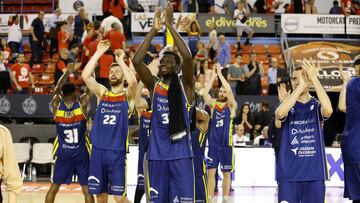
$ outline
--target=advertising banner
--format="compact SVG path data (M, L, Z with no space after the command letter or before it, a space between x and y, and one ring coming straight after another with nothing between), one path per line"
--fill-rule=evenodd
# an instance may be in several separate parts
M96 0L60 0L59 2L59 6L63 13L77 13L79 7L84 7L86 12L89 13L99 15L103 15L102 10L102 1Z
M292 47L285 51L285 55L290 52L293 67L301 67L304 58L308 59L312 58L321 68L318 75L319 79L326 91L339 91L341 86L342 82L340 78L340 73L338 69L341 63L350 76L355 75L355 71L352 65L354 57L360 53L360 47L334 42L310 42L308 43L299 45Z
M302 34L351 34L360 35L360 16L356 16L354 15L347 17L343 15L316 15L294 14L281 14L281 26L285 33Z
M224 14L198 14L198 19L200 26L202 29L202 31L206 33L210 31L209 27L211 23L215 23L217 31L220 33L235 33L236 31L236 22L233 16ZM256 33L275 33L275 24L274 15L258 14L252 14L246 22L247 25L251 27L254 31Z

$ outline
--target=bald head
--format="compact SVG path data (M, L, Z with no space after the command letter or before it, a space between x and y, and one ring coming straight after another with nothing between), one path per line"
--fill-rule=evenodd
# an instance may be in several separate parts
M236 134L239 136L243 136L244 134L244 130L245 130L243 125L241 124L240 124L236 126Z

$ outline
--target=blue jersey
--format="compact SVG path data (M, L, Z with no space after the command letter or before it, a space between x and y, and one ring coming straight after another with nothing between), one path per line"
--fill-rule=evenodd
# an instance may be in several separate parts
M341 145L343 160L345 164L355 164L360 163L360 78L353 78L348 84L346 90L346 122L344 131L341 142Z
M155 85L153 97L153 110L151 122L151 135L149 139L148 148L148 160L173 160L192 157L193 155L191 147L191 140L189 130L187 131L187 135L182 139L178 141L173 141L170 139L169 126L169 113L168 94L168 90L169 86L165 84L160 81ZM186 120L188 129L190 125L189 122L189 114L186 99L183 91L179 93L182 94L182 104L181 108L183 109L185 120Z
M54 155L64 158L74 158L78 156L82 156L83 152L90 151L90 143L88 138L86 135L86 118L84 115L79 102L75 102L70 109L67 108L64 102L61 102L58 109L55 113L55 119L57 136L54 143Z
M97 108L93 125L90 135L91 142L96 148L101 149L115 150L126 151L128 148L128 115L129 113L128 108L128 103L124 92L116 94L111 92L107 90L103 95Z
M297 102L288 114L285 120L282 124L282 133L279 154L277 159L278 163L276 168L277 172L277 181L306 181L327 180L328 178L327 167L325 155L325 150L323 136L321 108L319 101L312 97L311 100L305 104Z
M232 125L233 120L231 117L231 112L229 107L227 103L223 106L220 102L216 102L215 105L212 115L212 116L209 134L209 146L233 146L232 131Z
M199 128L195 128L197 129L193 132L192 133L192 139L191 137L192 143L192 147L194 154L194 167L195 175L197 176L201 176L206 173L206 166L204 161L204 157L206 141L206 133L201 131Z
M143 153L145 152L145 148L148 142L148 139L150 134L151 116L152 112L150 111L143 111L140 116L139 136L139 152Z

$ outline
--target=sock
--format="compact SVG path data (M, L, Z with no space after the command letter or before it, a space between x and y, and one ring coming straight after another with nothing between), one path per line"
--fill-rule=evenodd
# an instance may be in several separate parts
M136 188L135 194L134 203L140 203L143 195L144 195L145 192L144 189L140 189L138 185Z

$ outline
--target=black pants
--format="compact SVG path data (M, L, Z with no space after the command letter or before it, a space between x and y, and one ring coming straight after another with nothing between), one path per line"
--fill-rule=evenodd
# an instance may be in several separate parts
M14 42L12 41L8 43L9 47L10 48L12 53L14 54L15 53L19 53L20 45L20 43L18 42Z
M30 64L31 68L33 64L40 64L42 61L42 46L41 42L37 41L32 41L31 44L31 48L32 54Z
M277 95L278 94L277 85L278 84L269 84L269 95Z
M56 52L60 51L62 50L58 50L58 40L57 38L54 38L50 39L50 56L52 57L54 53L58 53Z
M11 84L10 75L8 71L0 71L0 94L6 94L8 89L11 89Z

